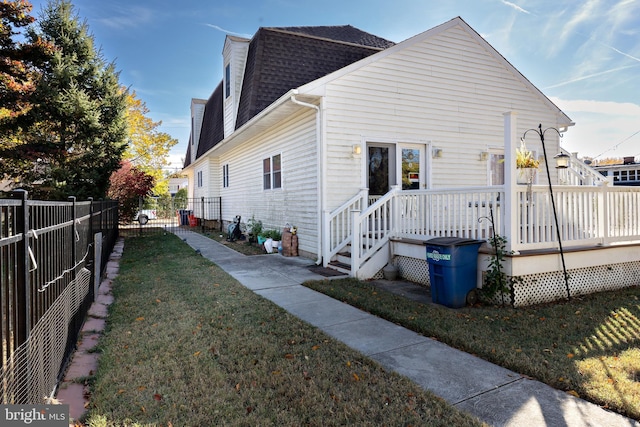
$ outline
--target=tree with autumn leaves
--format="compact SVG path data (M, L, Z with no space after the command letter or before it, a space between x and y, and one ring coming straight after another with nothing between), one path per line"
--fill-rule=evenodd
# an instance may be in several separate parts
M171 147L178 142L168 135L157 130L162 122L155 122L146 116L149 111L145 103L137 98L135 92L129 92L126 97L127 105L126 115L128 134L128 145L120 168L111 175L108 197L119 200L119 212L120 222L127 223L132 221L140 204L139 200L151 194L161 195L168 194L168 180L163 173L163 169L167 164L166 157Z
M88 197L101 198L106 197L112 174L120 169L122 159L128 159L135 169L151 176L157 184L155 192L166 191L168 186L162 174L166 154L177 141L156 129L161 124L148 118L146 105L121 85L114 63L106 62L95 45L86 23L81 22L69 0L51 0L37 22L30 16L31 6L28 1L0 1L0 180L10 181L13 187L27 189L32 198L64 200L72 194L82 200ZM20 42L15 40L21 29L27 29Z
M128 93L126 98L127 108L126 116L128 128L128 145L123 157L140 170L148 174L154 178L155 182L153 193L159 195L168 193L168 180L163 169L168 165L167 156L170 150L178 141L169 135L158 130L162 123L159 121L155 122L148 117L149 110L144 102L137 98L135 91Z
M129 161L124 160L121 164L121 167L111 175L110 180L111 184L107 194L110 199L118 200L119 204L119 221L122 223L130 223L134 218L140 204L140 199L146 197L154 186L155 181L153 177L135 166Z
M122 155L126 147L126 92L122 92L118 74L113 63L107 63L95 47L93 38L85 24L81 23L70 2L66 0L55 0L48 4L37 24L29 27L26 33L26 42L33 44L44 43L52 48L36 63L37 81L33 90L24 98L29 105L22 114L15 115L3 123L10 132L2 134L0 145L0 174L12 180L16 186L28 190L33 198L63 200L72 194L80 199L105 197L111 173L119 168ZM3 2L23 5L26 1Z
M40 75L37 67L53 50L53 46L38 37L30 42L17 42L14 37L22 35L21 31L36 20L30 14L33 5L26 1L2 1L0 5L0 130L4 133L9 131L11 123L31 109L29 98L33 93L39 81Z

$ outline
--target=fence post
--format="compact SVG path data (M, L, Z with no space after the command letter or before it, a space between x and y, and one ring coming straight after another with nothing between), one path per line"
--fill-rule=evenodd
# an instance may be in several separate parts
M76 221L77 217L76 206L76 196L68 196L68 200L72 203L72 225L71 230L72 236L71 234L72 249L71 247L72 253L72 265L75 265L77 261L77 243L76 238L77 232L77 226ZM76 278L76 269L74 268L72 272L72 277L74 281Z
M14 339L13 354L28 340L31 328L31 300L29 266L29 235L30 223L28 197L28 192L24 190L17 190L11 193L13 198L20 198L22 202L21 210L15 219L15 234L21 233L22 237L16 246L16 267L15 294L14 298L15 310L13 316L15 328L13 332ZM25 358L25 363L15 365L15 375L17 382L13 390L13 400L9 403L22 404L28 403L30 397L29 387L31 383L31 368L29 359Z
M205 200L204 196L202 197L201 198L202 217L201 220L201 230L204 234L205 228Z
M14 198L20 198L22 202L20 215L16 215L16 234L21 233L23 237L18 245L16 259L17 263L17 272L15 292L16 313L15 316L16 327L15 334L15 348L17 348L27 340L31 326L31 304L30 287L29 264L29 219L28 192L24 190L17 190L11 193Z
M219 221L218 221L220 229L219 231L221 232L223 231L222 212L222 200L221 196L218 197L219 215Z

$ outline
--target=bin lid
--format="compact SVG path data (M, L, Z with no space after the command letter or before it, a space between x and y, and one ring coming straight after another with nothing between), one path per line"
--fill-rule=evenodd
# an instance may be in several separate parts
M454 237L440 237L434 238L426 241L425 245L448 246L459 246L477 244L481 244L485 242L482 240Z

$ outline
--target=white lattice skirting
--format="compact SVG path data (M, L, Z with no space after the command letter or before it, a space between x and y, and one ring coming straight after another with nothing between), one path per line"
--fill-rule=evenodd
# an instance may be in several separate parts
M640 261L629 262L569 270L569 288L572 297L640 285ZM514 306L519 307L567 299L566 287L562 271L557 271L521 276L521 282L514 286ZM430 286L428 261L404 256L396 256L392 262L398 269L399 275L406 280L425 285Z

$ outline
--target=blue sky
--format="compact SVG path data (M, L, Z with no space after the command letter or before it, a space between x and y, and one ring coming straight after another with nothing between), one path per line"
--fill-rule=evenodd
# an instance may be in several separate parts
M163 121L162 130L180 141L171 154L172 165L177 167L185 154L189 133L190 98L207 99L222 77L222 49L226 33L250 37L262 26L351 25L397 43L460 15L526 77L577 123L564 136L561 146L582 156L607 157L640 156L640 0L394 0L181 0L72 0L78 14L87 23L106 60L115 62L122 83L134 90L150 109L149 118ZM46 0L33 0L33 15L37 17Z

